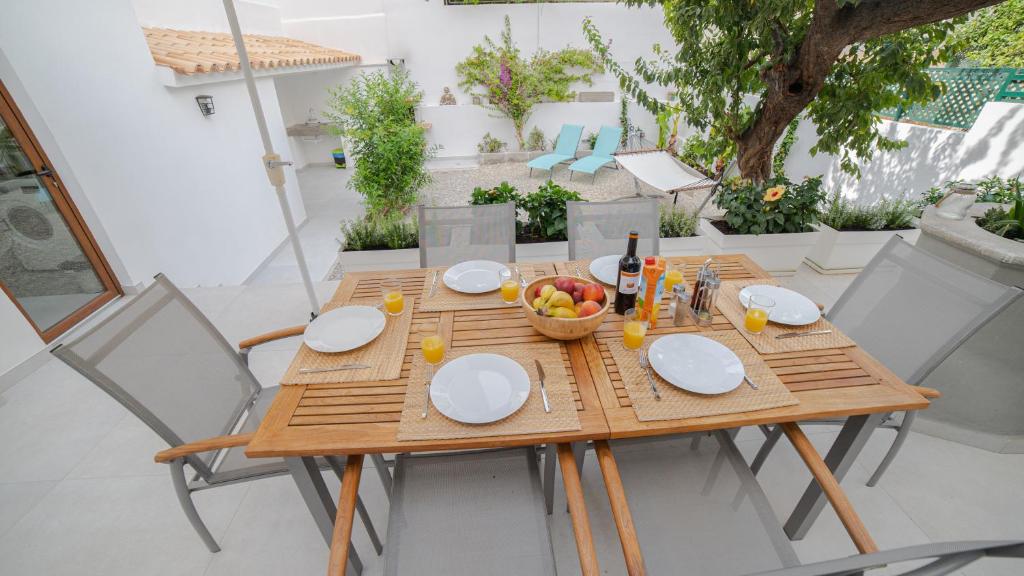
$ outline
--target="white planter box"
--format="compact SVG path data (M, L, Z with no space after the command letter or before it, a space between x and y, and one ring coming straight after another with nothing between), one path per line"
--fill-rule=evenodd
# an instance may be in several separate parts
M709 254L708 242L706 237L701 235L696 236L669 238L660 237L659 244L660 256L692 256Z
M892 236L898 234L911 244L915 244L920 234L920 229L912 229L893 231L839 231L824 224L818 224L821 235L817 242L806 255L807 264L820 273L829 274L854 273L862 269Z
M746 234L726 235L721 232L706 219L700 220L700 230L708 242L709 253L714 254L743 253L767 271L775 275L790 275L794 273L808 252L817 242L822 232L817 231L800 233L765 234L759 235Z
M419 268L419 249L414 247L409 249L352 251L341 252L341 261L344 272L348 272Z
M479 165L485 165L512 162L519 162L524 163L543 154L543 152L517 151L510 152L488 153L480 153L478 159Z

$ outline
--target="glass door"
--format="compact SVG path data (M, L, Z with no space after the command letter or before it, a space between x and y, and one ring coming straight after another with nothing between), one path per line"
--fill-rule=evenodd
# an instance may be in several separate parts
M60 181L4 86L0 82L0 287L34 326L44 341L49 342L120 293L118 284Z

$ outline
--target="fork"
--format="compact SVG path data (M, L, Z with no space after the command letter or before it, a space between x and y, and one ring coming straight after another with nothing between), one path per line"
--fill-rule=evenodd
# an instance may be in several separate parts
M639 357L640 365L646 375L651 388L652 392L657 400L661 399L659 391L653 378L650 372L650 367L646 348L641 347L639 351Z
M428 372L427 379L425 385L425 396L424 407L421 416L423 420L427 417L428 410L430 403L430 387L432 380L433 376L434 368L433 364L428 364Z

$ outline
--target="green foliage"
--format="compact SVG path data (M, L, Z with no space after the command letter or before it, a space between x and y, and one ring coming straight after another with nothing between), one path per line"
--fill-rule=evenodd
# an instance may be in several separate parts
M620 140L620 145L622 148L626 148L632 127L629 119L628 110L628 100L624 95L620 100L620 107L619 122L622 129L622 134Z
M368 216L351 221L342 222L341 231L345 239L343 250L348 251L413 248L418 247L418 226L415 218L408 219L398 215L383 217L372 217Z
M876 203L867 206L854 204L837 191L830 195L823 208L819 219L823 223L837 230L850 231L902 230L912 228L912 220L916 211L917 203L907 198L883 199Z
M355 171L348 185L363 196L367 213L375 217L387 217L404 212L417 201L418 191L431 180L423 164L436 150L427 145L423 128L417 125L411 111L423 95L403 70L393 70L389 75L382 72L363 73L347 86L331 89L326 116L337 132L349 141L349 156L355 158Z
M567 189L549 180L535 191L523 197L521 204L522 209L526 212L528 220L526 228L528 232L535 236L549 240L566 240L567 218L566 201L581 201L582 199L578 193Z
M471 56L456 65L460 87L475 96L479 96L484 105L513 122L520 150L525 148L523 130L535 104L545 100L559 102L574 100L576 94L569 89L574 83L581 82L592 86L592 74L603 72L603 66L594 53L588 50L568 47L552 52L540 48L528 59L522 56L512 37L509 18L506 14L499 44L486 35L483 43L473 47Z
M671 50L655 45L653 59L638 59L630 73L613 59L608 44L590 19L584 20L584 32L592 48L598 53L607 68L618 77L622 89L655 115L667 109L683 114L687 122L701 132L712 128L737 144L766 117L768 96L779 102L792 95L786 91L806 89L802 85L773 83L766 80L782 77L802 54L825 49L821 44L805 43L818 4L809 1L779 0L723 0L711 3L700 0L624 0L630 6L662 4L666 25L677 45ZM804 109L816 126L818 139L810 151L840 155L843 170L857 174L857 161L870 159L874 151L900 149L904 144L881 135L875 112L896 106L927 102L940 94L941 88L924 70L947 60L959 46L947 36L958 19L920 26L854 43L840 53L828 68L822 88ZM674 89L679 102L663 103L647 93L646 86L652 84ZM877 3L840 2L848 12L878 10ZM838 17L827 25L843 27L842 18ZM771 154L761 145L756 154ZM744 173L748 178L764 176Z
M690 214L683 209L667 205L662 205L660 209L660 216L659 220L660 236L664 238L689 237L696 235L697 222L698 220L695 214Z
M774 156L772 162L772 172L776 175L785 175L785 162L789 155L792 147L797 139L796 133L799 126L799 118L796 118L788 125L785 133L779 142Z
M595 147L598 136L598 134L594 132L589 132L583 139L589 149L593 150L594 146Z
M527 137L526 148L529 151L546 151L546 138L542 130L538 127L534 126Z
M957 26L953 35L965 48L958 56L971 65L983 67L1024 67L1024 0L1008 0L997 5L979 11L973 15L964 23Z
M712 131L708 138L706 139L697 134L691 136L684 140L678 154L681 161L689 166L697 169L707 176L713 176L716 172L716 165L724 166L736 158L736 146L734 142Z
M1013 188L1012 196L1006 199L1006 203L1010 204L1009 210L1002 207L995 207L987 210L983 217L977 220L977 224L986 230L1006 238L1024 242L1024 192L1020 185L1019 179L1015 179L1017 185Z
M479 153L498 153L504 151L507 147L507 143L493 136L488 131L482 138L481 142L477 144Z
M1024 181L1019 176L1005 179L995 175L976 182L978 192L976 201L980 203L999 203L1006 204L1014 202L1024 191ZM963 181L959 180L949 180L940 187L931 187L923 195L919 202L920 209L935 204L944 197L947 192L956 186L960 185Z
M774 176L761 183L756 183L746 179L741 180L736 178L724 181L715 199L715 204L725 211L725 222L733 232L739 234L790 233L811 231L811 225L817 223L821 204L826 195L821 189L821 177L807 178L795 185L783 176ZM781 195L774 200L769 198L780 191Z
M508 202L514 202L518 208L522 201L522 196L518 193L516 188L507 182L504 181L494 188L486 189L479 187L475 187L472 193L470 204L475 205L479 205L500 204Z

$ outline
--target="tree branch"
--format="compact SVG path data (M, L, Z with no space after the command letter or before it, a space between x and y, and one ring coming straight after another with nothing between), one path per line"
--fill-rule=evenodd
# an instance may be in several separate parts
M848 44L865 41L916 26L933 23L963 15L975 10L999 3L1002 0L863 0L857 4L844 6L834 13L832 25Z

